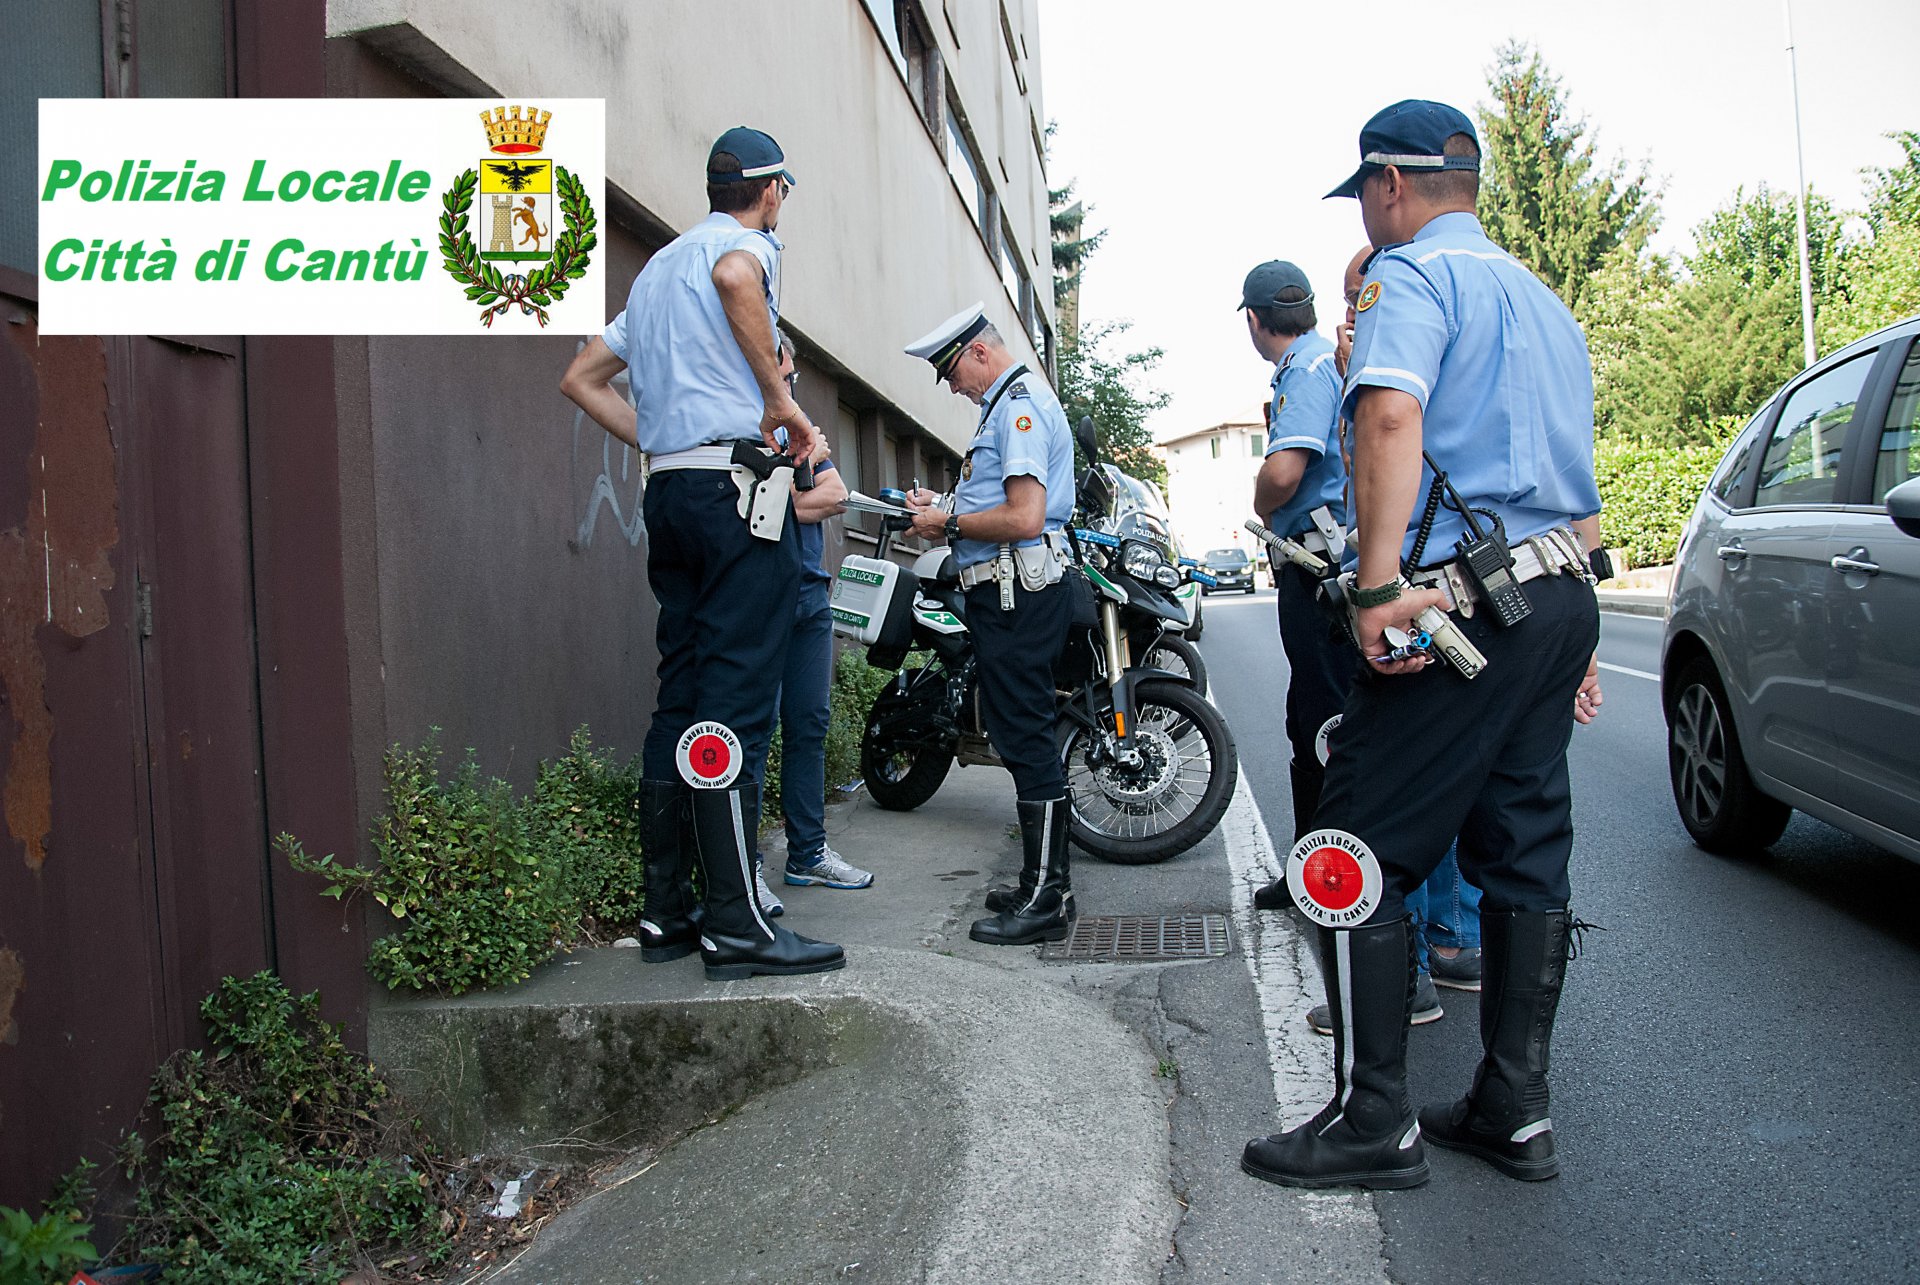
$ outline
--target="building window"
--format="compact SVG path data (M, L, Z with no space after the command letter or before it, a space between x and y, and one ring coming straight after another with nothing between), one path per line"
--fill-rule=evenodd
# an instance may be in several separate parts
M916 107L930 133L937 139L943 133L942 106L945 101L944 71L940 54L927 26L917 0L896 0L895 11L896 31L906 69L908 87Z
M997 260L1002 283L1015 307L1020 310L1024 320L1027 308L1025 282L1025 275L1019 264L1010 226L1003 218L1000 223Z
M1015 77L1019 92L1024 96L1029 92L1025 77L1020 65L1021 61L1009 18L1004 3L1000 11L1001 27L1005 43L1007 56Z
M1216 435L1210 438L1211 457L1217 460L1220 456L1220 438Z
M956 104L949 100L946 124L946 158L949 171L976 226L984 231L992 227L985 219L988 201L980 163L977 154L968 140Z
M1261 456L1261 440L1256 434L1248 434L1247 439L1250 455L1257 458Z

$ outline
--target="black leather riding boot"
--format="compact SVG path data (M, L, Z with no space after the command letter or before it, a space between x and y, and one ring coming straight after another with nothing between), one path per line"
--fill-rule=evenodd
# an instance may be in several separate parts
M1524 1180L1546 1180L1559 1174L1550 1117L1548 1078L1551 1036L1569 955L1569 913L1561 912L1484 912L1481 919L1482 953L1481 1033L1484 1055L1469 1093L1457 1102L1424 1107L1419 1114L1422 1130L1436 1145L1476 1155L1512 1177Z
M641 780L638 791L645 892L640 935L644 962L666 962L685 957L697 947L701 914L692 894L690 853L685 843L688 787L679 781Z
M845 954L840 946L808 939L770 922L758 905L753 881L753 831L759 820L759 786L750 780L732 789L690 789L693 825L705 899L705 920L700 933L700 946L708 980L737 980L756 975L785 975L827 971L845 966Z
M1018 903L972 925L969 936L974 940L989 944L1018 945L1065 938L1070 928L1071 910L1070 860L1068 851L1069 799L1065 797L1042 802L1018 801L1017 807L1022 833L1024 862L1016 895Z
M1407 1019L1415 985L1415 964L1409 920L1351 930L1318 929L1320 955L1333 1028L1336 1085L1333 1099L1310 1121L1290 1131L1249 1142L1243 1154L1242 1170L1263 1180L1296 1187L1356 1186L1379 1189L1413 1188L1428 1181L1429 1169L1406 1087Z

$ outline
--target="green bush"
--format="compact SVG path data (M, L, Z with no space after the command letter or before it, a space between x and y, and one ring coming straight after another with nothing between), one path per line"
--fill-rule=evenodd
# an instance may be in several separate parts
M564 887L563 936L570 940L581 932L596 940L609 940L638 925L644 901L644 876L638 798L639 762L617 763L610 754L594 750L587 727L574 731L567 755L540 765L533 796L527 805L534 842L548 864L558 871Z
M372 840L380 865L370 870L307 855L295 837L283 833L275 843L295 868L334 879L324 894L338 898L350 892L367 892L399 921L399 928L373 942L368 971L390 989L438 990L449 994L521 981L575 933L578 914L563 870L535 845L528 817L502 780L482 780L471 754L449 781L439 781L437 731L420 749L391 748L384 759L388 807Z
M1659 565L1672 561L1682 529L1733 433L1744 423L1739 419L1722 420L1711 443L1685 446L1652 445L1629 438L1601 437L1595 444L1595 470L1603 506L1601 521L1603 542L1610 548L1624 549L1633 567Z
M124 1158L141 1185L130 1227L130 1241L142 1256L165 1264L168 1285L334 1285L360 1261L380 1261L396 1251L424 1251L432 1262L446 1255L440 1185L432 1175L433 1149L416 1121L400 1117L370 1065L346 1047L339 1029L319 1019L318 993L296 998L269 972L245 979L228 978L200 1007L213 1051L179 1053L156 1073L150 1098L159 1129L152 1141L130 1138Z
M50 1207L37 1220L21 1210L0 1206L0 1285L63 1285L99 1256L86 1238L92 1225L79 1221L72 1211Z

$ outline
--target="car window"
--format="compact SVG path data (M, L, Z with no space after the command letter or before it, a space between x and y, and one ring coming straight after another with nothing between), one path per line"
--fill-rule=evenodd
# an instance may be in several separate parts
M1207 556L1207 562L1217 564L1235 564L1247 561L1246 554L1242 550L1236 549L1222 549L1210 551Z
M1874 501L1882 504L1892 488L1920 474L1920 453L1916 452L1916 439L1920 437L1920 343L1916 343L1906 361L1895 387L1887 423L1881 437L1874 479Z
M1788 397L1762 457L1755 507L1825 504L1834 503L1846 430L1876 355L1870 351L1831 368L1794 389Z
M1757 425L1760 417L1756 417L1736 440L1735 445L1727 454L1709 482L1708 491L1730 506L1736 505L1743 494L1760 438Z

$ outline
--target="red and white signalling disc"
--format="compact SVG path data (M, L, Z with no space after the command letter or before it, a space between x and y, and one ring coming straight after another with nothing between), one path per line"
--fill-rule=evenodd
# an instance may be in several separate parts
M1340 726L1343 715L1337 714L1330 718L1321 726L1316 735L1315 750L1319 762L1323 766L1328 764L1330 757L1330 738L1334 731Z
M726 788L732 785L741 771L743 756L739 739L731 729L718 722L704 721L691 725L679 740L677 750L677 764L683 779L694 788Z
M1313 921L1329 928L1350 928L1364 922L1380 904L1384 883L1382 868L1369 847L1355 836L1342 830L1325 829L1306 834L1292 849L1287 860L1287 885L1298 908Z

